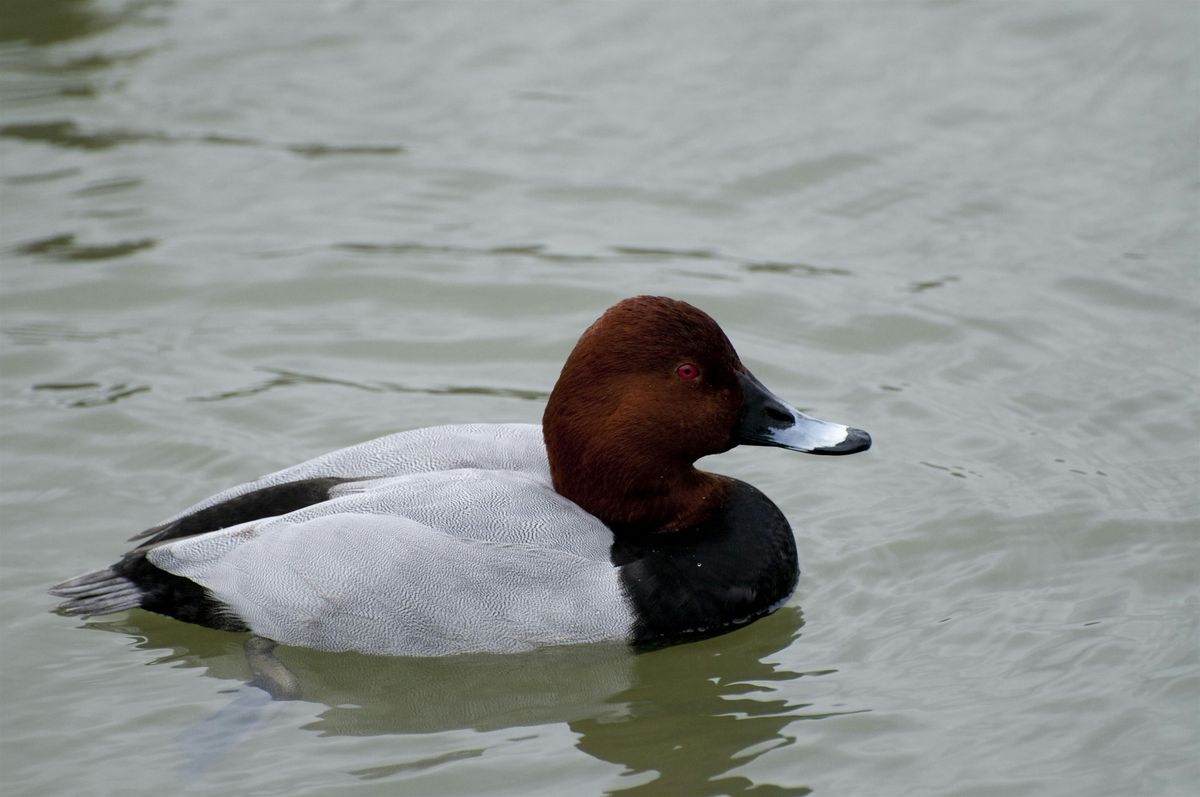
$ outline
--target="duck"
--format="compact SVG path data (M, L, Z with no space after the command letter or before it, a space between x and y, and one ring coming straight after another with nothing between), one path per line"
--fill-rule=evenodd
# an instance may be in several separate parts
M745 366L716 320L690 303L660 296L635 296L609 307L577 340L546 403L541 423L460 424L403 431L338 450L219 492L131 538L137 544L115 563L53 586L65 615L95 616L138 609L283 645L381 655L416 656L517 652L558 645L620 641L641 650L727 633L771 614L792 596L800 575L794 532L776 503L745 481L697 469L696 460L742 445L769 446L818 455L847 455L871 448L868 432L808 416L769 391Z

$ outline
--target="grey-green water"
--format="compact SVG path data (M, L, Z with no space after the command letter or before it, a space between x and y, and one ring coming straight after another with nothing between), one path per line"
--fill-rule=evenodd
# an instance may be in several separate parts
M0 788L5 794L310 794L1190 795L1200 780L1200 64L1200 9L1194 1L606 3L3 0L0 4L0 232L2 239L0 551L3 633ZM456 421L536 421L563 358L584 326L615 299L648 291L688 299L718 317L752 369L778 393L822 416L871 430L873 451L840 461L748 448L705 463L760 486L793 520L804 573L795 599L774 617L725 637L638 656L606 646L417 662L283 650L304 689L303 700L268 704L248 685L240 638L136 612L85 625L51 613L50 583L113 560L130 534L227 485L381 433Z

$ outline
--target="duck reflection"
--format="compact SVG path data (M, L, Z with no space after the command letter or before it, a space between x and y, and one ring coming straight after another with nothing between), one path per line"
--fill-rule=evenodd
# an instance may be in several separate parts
M435 658L390 658L279 647L270 653L292 679L284 684L289 696L324 708L304 728L328 735L355 736L434 733L462 729L484 731L565 723L578 737L577 748L598 759L622 766L629 785L613 794L707 794L802 795L808 788L759 784L730 770L743 768L763 753L793 743L786 727L798 719L822 717L805 711L809 704L790 702L773 684L793 681L807 674L784 669L770 659L797 639L804 620L799 607L786 607L748 628L711 639L638 654L621 644L580 645L501 655L465 655ZM252 731L272 705L263 692L251 685L261 669L244 650L246 635L213 631L137 611L121 624L89 622L89 626L138 635L138 648L171 651L154 662L206 669L208 676L243 681L232 703L184 741L198 748L188 752L205 766ZM411 770L413 762L395 763L354 774L374 779Z
M809 704L790 702L771 684L795 680L807 674L784 669L769 659L792 643L804 622L799 608L785 609L755 625L753 631L722 636L706 641L638 656L633 686L612 697L626 707L618 721L598 716L568 723L579 736L577 747L596 758L623 765L632 784L618 793L625 795L769 795L773 797L810 794L808 787L757 784L744 775L729 775L730 770L744 767L763 753L794 743L785 728L798 719L817 716L805 712Z

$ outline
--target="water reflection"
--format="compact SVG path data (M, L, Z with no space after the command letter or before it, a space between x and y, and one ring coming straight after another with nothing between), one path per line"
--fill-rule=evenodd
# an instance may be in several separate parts
M99 13L92 5L91 0L6 0L0 7L0 41L23 41L33 45L46 45L97 34L120 21L115 15Z
M436 733L464 729L483 731L564 723L578 736L577 748L596 758L622 766L631 783L622 794L737 794L798 795L810 792L806 787L756 784L744 774L730 775L763 753L795 742L785 729L796 720L828 715L805 713L809 705L783 699L773 685L824 672L803 673L782 669L770 659L797 639L804 620L799 608L789 607L745 630L710 640L638 654L621 645L570 646L511 655L481 655L413 659L325 653L295 648L278 648L274 653L299 682L299 700L324 707L304 728L324 735L357 736ZM138 648L169 651L153 663L205 668L209 676L249 683L252 677L243 650L244 635L210 631L138 611L122 623L89 623L90 627L138 635ZM231 703L182 737L192 770L208 767L268 719L269 703L260 691L248 685L237 690ZM389 761L351 774L368 779L398 777L429 762ZM461 749L441 758L481 754Z
M14 248L15 253L23 255L44 255L56 260L98 260L124 257L139 251L152 248L158 243L154 240L146 238L122 241L110 244L84 244L77 242L75 233L63 233L25 243Z
M133 19L148 20L146 12L155 4L148 0L135 0L120 7L109 6L100 11L91 0L5 0L0 6L0 60L9 78L0 83L0 101L6 104L9 115L22 106L41 107L60 99L71 101L97 98L105 91L96 76L115 64L135 60L150 52L148 48L123 53L84 51L72 46L76 40L94 37ZM56 134L66 134L73 123L62 121L45 124L10 124L3 128L17 132L16 138L53 141Z
M594 757L625 766L631 776L654 772L654 778L636 777L636 784L618 792L625 795L803 795L811 792L808 787L757 784L744 774L730 774L730 770L744 767L765 752L794 743L786 728L797 719L827 716L805 713L810 704L788 702L771 684L823 673L801 673L781 668L770 659L797 639L804 619L798 607L784 609L756 625L753 632L737 633L699 643L638 656L632 686L611 698L627 708L617 721L600 716L571 722L569 727L580 735L577 746Z

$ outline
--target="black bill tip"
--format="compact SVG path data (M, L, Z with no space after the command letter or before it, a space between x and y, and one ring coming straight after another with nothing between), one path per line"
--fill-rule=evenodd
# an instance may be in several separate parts
M835 445L810 449L809 453L820 455L845 455L857 453L868 450L872 444L872 440L870 434L863 430L847 426L845 439Z

